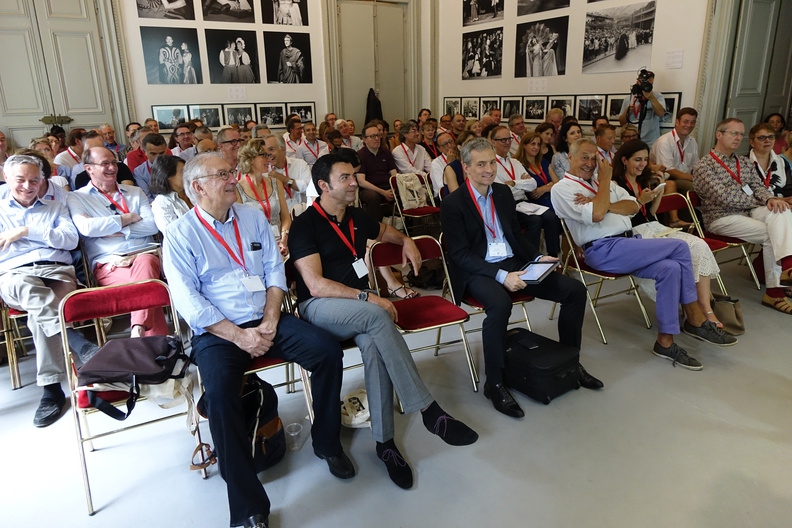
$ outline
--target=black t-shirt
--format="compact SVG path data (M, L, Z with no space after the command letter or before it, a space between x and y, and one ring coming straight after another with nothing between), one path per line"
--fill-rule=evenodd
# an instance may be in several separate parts
M291 225L288 244L291 260L296 261L304 257L319 253L322 265L322 274L326 278L353 288L364 289L368 287L368 276L359 278L352 265L356 258L329 222L313 207L309 207L306 211L297 217ZM343 219L339 225L334 216L328 215L329 219L334 222L350 242L350 225L354 224L355 236L354 245L358 258L364 258L367 239L375 239L379 236L380 224L371 218L360 208L348 207ZM298 302L302 302L312 297L302 277L298 274L297 279Z
M117 178L117 183L122 183L125 181L129 181L134 182L134 178L129 168L122 162L117 162L118 167ZM74 177L74 190L79 189L90 183L90 177L87 172L84 170Z

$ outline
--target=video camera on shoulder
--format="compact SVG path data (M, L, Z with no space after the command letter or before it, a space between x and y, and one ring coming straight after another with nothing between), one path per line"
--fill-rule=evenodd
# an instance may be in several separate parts
M649 78L654 77L654 73L644 68L638 72L638 82L631 87L631 94L639 96L642 96L644 92L652 92L654 86L649 82Z

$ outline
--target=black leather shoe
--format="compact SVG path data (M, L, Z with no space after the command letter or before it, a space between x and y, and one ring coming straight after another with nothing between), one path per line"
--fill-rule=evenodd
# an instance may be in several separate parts
M413 475L410 467L393 442L393 440L383 444L378 442L376 450L378 457L384 462L389 476L394 484L403 489L410 489L413 485Z
M595 390L601 389L604 387L604 383L591 375L584 369L582 365L579 365L580 377L580 382L581 386L588 389Z
M65 403L65 396L61 393L60 397L56 398L48 397L42 398L42 399L36 411L33 422L35 427L46 427L57 421L61 414Z
M326 461L330 470L331 474L341 479L348 479L355 476L355 470L351 461L342 450L338 455L332 456L325 456L317 453L316 456Z
M268 520L268 516L261 514L256 514L249 517L243 524L243 528L269 528Z
M484 395L493 402L495 409L504 414L511 417L520 418L524 416L523 411L503 383L492 385L485 383L484 390Z

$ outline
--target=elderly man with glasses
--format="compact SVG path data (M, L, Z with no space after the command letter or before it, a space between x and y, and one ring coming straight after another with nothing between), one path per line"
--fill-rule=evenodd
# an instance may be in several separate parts
M194 141L195 137L189 126L185 124L176 127L173 134L178 146L171 150L173 155L178 156L186 161L188 161L194 157L197 153Z
M37 371L37 385L43 388L43 395L34 417L35 427L45 427L55 422L60 416L66 399L60 383L66 379L66 367L62 350L58 309L61 299L77 288L77 282L70 252L78 245L78 234L65 205L57 201L40 199L38 195L41 186L45 184L42 162L34 156L13 155L5 162L3 173L7 184L0 188L0 295L10 307L28 312L27 325L31 333L36 351ZM82 360L86 360L98 349L75 330L68 329L68 340Z
M342 479L352 478L355 472L340 443L340 397L343 353L337 341L324 331L280 310L287 288L284 264L266 217L256 208L236 203L238 177L223 157L216 154L201 154L186 164L183 173L185 190L196 207L172 224L164 236L164 264L177 310L193 330L192 358L201 370L205 393L199 405L206 409L222 476L226 482L232 526L267 526L271 504L254 468L240 395L244 374L255 357L265 356L296 362L311 372L315 417L311 432L315 455L327 461L331 474Z
M224 159L235 171L238 163L238 152L240 147L244 142L238 130L231 127L227 127L222 129L218 132L216 141L219 151L222 155Z
M750 159L735 154L745 135L745 128L741 119L729 118L720 122L716 128L716 146L693 167L693 185L702 202L703 220L707 230L720 235L734 237L762 246L766 289L761 303L783 313L792 315L792 303L785 295L784 285L792 285L792 211L789 203L781 197L776 197L760 176Z

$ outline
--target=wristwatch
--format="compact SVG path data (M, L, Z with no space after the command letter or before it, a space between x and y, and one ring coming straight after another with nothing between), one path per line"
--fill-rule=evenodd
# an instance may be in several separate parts
M287 187L293 187L295 180L291 178L287 180Z
M369 292L366 290L361 290L358 294L357 296L358 300L365 301L369 300L368 299Z

